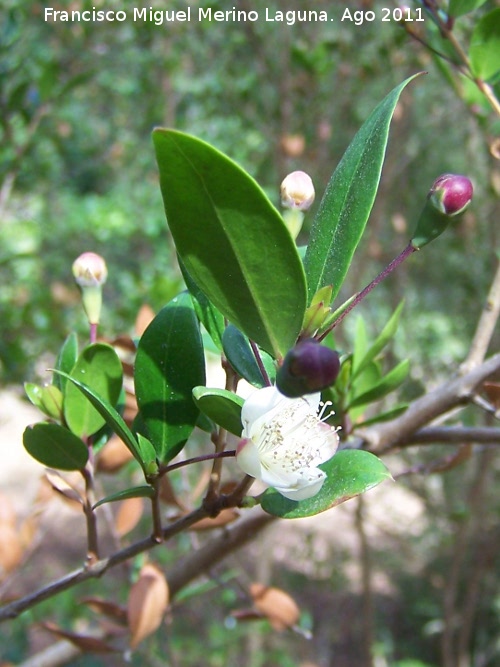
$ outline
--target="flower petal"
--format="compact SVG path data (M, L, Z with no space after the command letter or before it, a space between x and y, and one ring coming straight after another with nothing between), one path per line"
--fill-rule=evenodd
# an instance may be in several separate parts
M238 445L236 451L236 460L239 467L247 474L257 479L261 479L261 463L258 449L252 440L246 439L242 439Z

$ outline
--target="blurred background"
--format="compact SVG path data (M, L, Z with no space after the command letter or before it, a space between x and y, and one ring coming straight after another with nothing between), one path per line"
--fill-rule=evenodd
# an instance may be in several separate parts
M309 172L316 186L317 205L334 168L360 125L389 90L419 70L429 72L406 88L394 117L381 185L369 225L340 297L360 289L405 247L432 181L443 172L466 173L475 185L475 202L460 224L413 257L369 297L361 309L370 332L378 332L403 297L406 309L392 354L411 359L411 379L404 390L409 399L443 379L464 359L495 267L499 233L500 168L487 146L499 128L484 102L468 89L460 93L429 53L397 23L341 23L343 5L317 0L311 9L326 10L339 21L280 24L261 21L237 24L217 23L45 23L42 4L30 0L2 0L0 44L0 385L10 387L35 378L72 329L85 336L86 326L70 266L79 253L90 250L105 256L109 271L101 333L109 337L131 332L141 304L158 310L183 287L167 229L150 135L154 126L169 126L195 134L228 154L256 178L278 207L279 184L287 173L297 168ZM264 626L228 625L227 616L238 594L223 584L173 615L168 662L159 662L166 639L153 639L147 664L336 667L364 665L362 607L374 621L368 630L380 657L375 666L434 667L442 664L443 604L451 562L457 569L453 595L463 595L469 615L466 653L477 667L499 664L500 597L497 554L499 501L493 495L494 460L488 450L468 468L438 476L409 476L398 486L404 513L387 522L396 502L366 500L346 510L335 535L327 538L322 518L269 545L257 545L250 561L239 560L234 567L253 570L257 558L264 576L292 593L306 611L305 624L318 629L314 646L301 637L277 635ZM11 662L26 654L30 635L22 624L8 638ZM441 456L443 450L430 448L398 457L399 470ZM368 597L362 583L362 559L369 559L378 584ZM339 334L339 347L349 349L355 314ZM389 2L352 1L352 8L378 11ZM100 1L57 4L62 10L101 7ZM464 18L456 30L466 44L472 19ZM267 2L240 0L238 8L264 10ZM459 563L452 561L457 539L467 546ZM227 10L225 3L201 1L195 5ZM305 243L314 209L309 214L299 242ZM123 664L81 659L73 665ZM288 0L286 9L304 9L304 2ZM108 0L106 8L123 9L123 2ZM167 9L185 9L185 3L174 0ZM363 512L375 515L360 529ZM499 5L493 1L484 4L485 11ZM37 618L35 610L24 623Z

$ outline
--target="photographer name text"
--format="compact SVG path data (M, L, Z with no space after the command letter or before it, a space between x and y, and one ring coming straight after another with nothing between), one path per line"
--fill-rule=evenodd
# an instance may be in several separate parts
M178 22L219 23L241 23L261 21L286 24L290 26L299 23L311 23L335 21L360 25L377 21L384 22L403 22L424 21L421 8L411 9L407 7L380 8L376 11L372 10L354 10L347 7L341 9L336 17L331 17L326 10L279 10L268 6L262 10L239 10L234 7L226 10L215 10L210 7L188 7L183 10L159 10L152 7L121 10L96 9L80 11L74 10L70 11L58 10L48 6L44 10L44 22L62 22L75 23L82 22L103 23L124 22L128 21L150 23L160 26Z

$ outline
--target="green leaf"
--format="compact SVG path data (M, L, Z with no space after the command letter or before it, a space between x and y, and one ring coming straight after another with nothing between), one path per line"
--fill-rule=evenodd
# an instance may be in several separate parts
M134 370L136 396L142 421L146 430L145 434L152 443L161 462L169 461L180 451L193 430L200 412L192 399L192 388L205 383L205 372L203 348L198 322L190 295L186 292L175 298L161 310L145 331L139 342Z
M200 410L208 417L220 426L236 436L240 437L242 432L241 411L244 402L242 398L229 391L221 389L212 389L202 386L193 388L193 397Z
M141 485L141 486L133 487L110 495L100 500L93 505L93 510L100 506L107 503L121 501L132 498L144 498L142 497L151 498L154 494L154 489L150 486Z
M275 356L283 356L295 342L301 328L306 304L306 293L304 271L294 243L281 216L255 181L232 160L208 144L189 135L172 130L154 130L153 137L160 174L160 182L168 223L179 254L193 280L224 316L261 347Z
M74 367L78 358L78 342L76 333L73 332L68 335L60 350L56 361L55 368L65 373L70 374ZM66 382L66 378L63 376L58 374L54 374L53 379L53 383L64 393Z
M146 470L148 474L153 474L157 472L157 458L156 451L152 443L145 437L139 433L137 435L138 447L141 461L144 463Z
M486 81L487 80L494 77L500 70L500 6L485 15L476 23L473 31L470 44L469 54L472 72L476 77Z
M272 515L284 518L301 518L316 515L344 502L367 491L387 479L393 479L383 462L371 453L361 450L341 450L327 462L319 466L328 476L318 494L309 499L297 502L285 498L274 489L270 488L262 496L261 506L263 510Z
M259 367L247 337L242 334L234 325L228 325L224 333L222 340L224 352L233 369L244 379L255 387L261 388L269 384L264 378ZM265 351L260 351L262 360L266 371L270 380L273 381L276 375L276 369L272 359Z
M225 323L224 316L213 305L194 281L185 267L180 257L179 262L182 274L187 287L193 299L193 303L196 314L200 322L202 323L218 350L222 352L222 338L225 328Z
M43 387L34 383L26 382L24 385L25 392L30 402L42 412L53 419L61 420L62 414L62 394L56 386Z
M80 382L71 376L63 373L54 369L55 372L65 376L89 401L103 418L104 422L120 437L136 459L141 465L146 473L146 462L142 461L141 450L137 441L133 434L121 416L111 404L100 396L92 389L83 383Z
M409 360L404 360L382 377L382 379L368 390L353 398L346 409L350 409L371 403L375 401L379 400L400 386L408 374L409 368Z
M91 389L101 398L113 405L117 403L121 393L123 375L121 362L113 348L109 344L95 343L84 348L70 374L71 378L84 384ZM86 437L95 433L106 423L105 419L75 384L68 384L65 389L64 402L64 415L69 428L72 432L81 437Z
M383 349L391 340L394 336L397 330L404 302L401 302L396 309L372 345L367 349L363 355L353 354L353 363L352 378L356 377Z
M448 11L450 15L456 18L472 11L476 9L485 4L486 0L449 0L449 6Z
M310 239L304 262L306 273L310 300L321 287L333 284L333 299L338 294L349 267L356 248L361 238L371 211L378 187L388 139L390 121L399 98L404 88L418 75L414 75L395 88L376 108L355 136L332 176L321 202L311 230Z
M40 422L25 429L23 436L23 443L25 448L32 457L47 467L65 470L80 470L84 468L88 459L88 448L82 440L66 428L58 424L46 422Z
M406 411L408 407L408 403L401 403L389 410L362 421L363 422L356 423L355 428L365 427L373 424L392 420L401 415Z

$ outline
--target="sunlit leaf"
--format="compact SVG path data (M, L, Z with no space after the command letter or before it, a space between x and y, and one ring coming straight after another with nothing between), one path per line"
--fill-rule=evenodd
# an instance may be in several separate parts
M210 301L225 317L264 349L275 356L283 356L294 343L300 331L306 304L306 296L304 272L294 243L281 216L255 181L235 163L210 145L192 136L172 130L154 130L153 137L160 174L160 182L168 223L178 252L189 274Z
M316 515L365 492L386 480L392 478L384 463L371 453L360 450L342 450L336 454L327 462L318 467L328 475L319 493L312 498L298 502L287 499L274 489L270 488L263 494L261 503L262 507L267 513L284 518L299 518Z
M123 376L121 362L113 348L109 345L102 343L96 343L88 346L82 351L70 374L71 378L86 385L104 400L114 406L117 402L121 394ZM67 423L72 432L81 437L87 437L97 432L106 422L101 413L97 410L83 393L76 387L74 383L66 384L64 399L64 414Z
M374 385L366 391L354 397L350 402L348 407L353 408L368 404L382 398L399 387L406 378L409 371L409 360L404 360L385 375Z
M333 174L321 202L311 230L310 239L304 262L307 278L309 301L322 286L333 285L333 298L338 294L351 262L354 253L362 236L373 205L378 187L388 139L390 121L399 98L403 90L417 75L409 78L395 88L375 109L355 136Z

